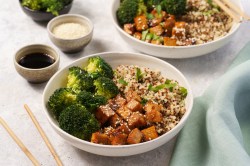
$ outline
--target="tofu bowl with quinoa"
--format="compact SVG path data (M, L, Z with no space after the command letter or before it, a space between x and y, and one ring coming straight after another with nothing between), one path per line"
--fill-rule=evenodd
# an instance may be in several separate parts
M91 153L107 156L126 156L133 155L149 151L158 147L166 143L179 133L183 127L191 112L193 101L192 92L189 84L185 77L174 67L166 62L156 58L142 54L130 53L112 53L100 53L81 58L60 70L50 79L45 88L43 95L43 102L44 110L49 122L54 130L66 141L73 146Z
M218 5L211 0L133 0L114 0L111 9L113 22L121 37L130 45L137 50L150 55L166 58L185 58L194 57L210 53L223 46L229 42L241 24L236 22L226 13L218 7ZM236 5L241 7L240 0L229 0Z

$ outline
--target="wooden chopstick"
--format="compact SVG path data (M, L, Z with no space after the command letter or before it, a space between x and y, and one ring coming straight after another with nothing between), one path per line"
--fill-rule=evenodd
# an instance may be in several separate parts
M32 120L39 132L44 141L52 154L58 166L63 166L62 162L61 161L53 147L45 133L39 124L35 117L30 109L26 103L24 106L24 107Z
M31 161L35 166L39 166L40 165L38 161L37 160L25 146L21 141L15 134L4 120L0 117L0 123L5 129L16 143L26 155Z
M244 12L243 12L241 8L231 2L232 1L227 0L223 0L225 4L226 4L236 12L238 12L241 16L247 20L250 20L250 16L249 16Z
M239 7L231 2L232 1L226 0L213 0L218 6L234 19L235 22L242 22L244 20L250 21L250 16L248 15L239 8L241 7Z

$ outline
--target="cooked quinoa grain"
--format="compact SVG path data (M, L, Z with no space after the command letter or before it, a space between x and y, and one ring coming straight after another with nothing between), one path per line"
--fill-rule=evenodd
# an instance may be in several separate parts
M125 94L132 90L132 91L137 93L142 99L142 101L147 101L145 102L151 101L158 104L162 106L160 111L162 115L162 122L156 122L149 124L152 122L147 122L149 126L154 125L159 135L166 133L177 125L186 111L185 105L185 101L186 94L183 94L183 90L184 88L180 86L178 82L174 80L170 80L162 76L160 71L154 71L148 68L134 65L119 65L114 71L115 75L113 80L116 84L121 92L121 93ZM166 84L165 88L161 87Z

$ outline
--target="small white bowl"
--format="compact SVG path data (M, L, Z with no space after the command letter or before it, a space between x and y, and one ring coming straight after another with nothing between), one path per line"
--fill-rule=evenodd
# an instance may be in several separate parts
M108 53L101 53L88 56L79 59L75 61L69 65L65 67L56 73L47 84L44 90L43 95L43 108L47 118L49 122L55 131L65 140L70 144L78 148L88 152L100 155L107 156L126 156L133 155L149 151L158 147L164 144L169 141L181 130L189 116L190 115L193 103L193 98L191 89L189 83L180 71L170 64L164 61L154 57L141 54L131 53L120 53L110 52ZM119 145L115 146L109 145L102 145L93 143L79 139L65 132L59 128L57 120L53 118L53 116L48 109L47 104L49 98L57 88L64 87L66 86L68 70L69 67L74 66L87 66L87 61L90 56L100 56L105 60L114 68L121 64L136 65L145 67L149 67L151 69L161 71L162 75L167 78L177 80L181 86L187 88L188 92L187 97L185 101L186 107L186 111L184 115L180 121L173 129L159 137L150 141L142 143L131 145Z
M62 51L68 53L73 53L81 51L84 47L88 45L88 44L91 40L93 36L93 33L94 27L92 23L87 17L77 14L65 14L56 17L49 21L48 26L47 24L47 29L49 36L49 37L54 44ZM78 38L72 39L66 39L57 37L53 32L53 29L57 26L65 23L75 23L83 25L87 30L88 31L87 34Z
M174 58L178 59L185 58L195 57L210 53L220 48L228 43L239 28L240 27L240 23L234 23L229 33L223 37L219 39L204 44L188 46L168 46L158 45L147 43L143 41L139 40L128 34L122 29L117 20L116 13L117 10L120 4L120 0L113 0L111 7L111 12L113 23L120 35L128 44L129 45L135 49L141 52L151 55L164 58ZM229 0L231 1L235 4L241 7L243 7L242 6L239 0Z
M19 74L28 81L32 83L41 83L47 81L55 74L59 67L60 57L56 50L51 47L47 45L39 44L31 44L33 45L28 45L21 48L15 53L14 60L14 64L15 68L18 73ZM46 54L52 58L53 58L54 62L54 63L46 67L40 68L31 68L25 67L19 64L20 60L26 56L30 54L32 54L32 56L36 56L35 53L41 53Z

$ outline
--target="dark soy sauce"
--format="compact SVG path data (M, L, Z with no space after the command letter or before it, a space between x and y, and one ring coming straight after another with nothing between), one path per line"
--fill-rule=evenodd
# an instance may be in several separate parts
M44 53L30 53L32 54L28 54L19 60L21 61L17 62L22 66L27 68L36 69L43 68L47 67L51 65L55 62L55 59L49 55Z

